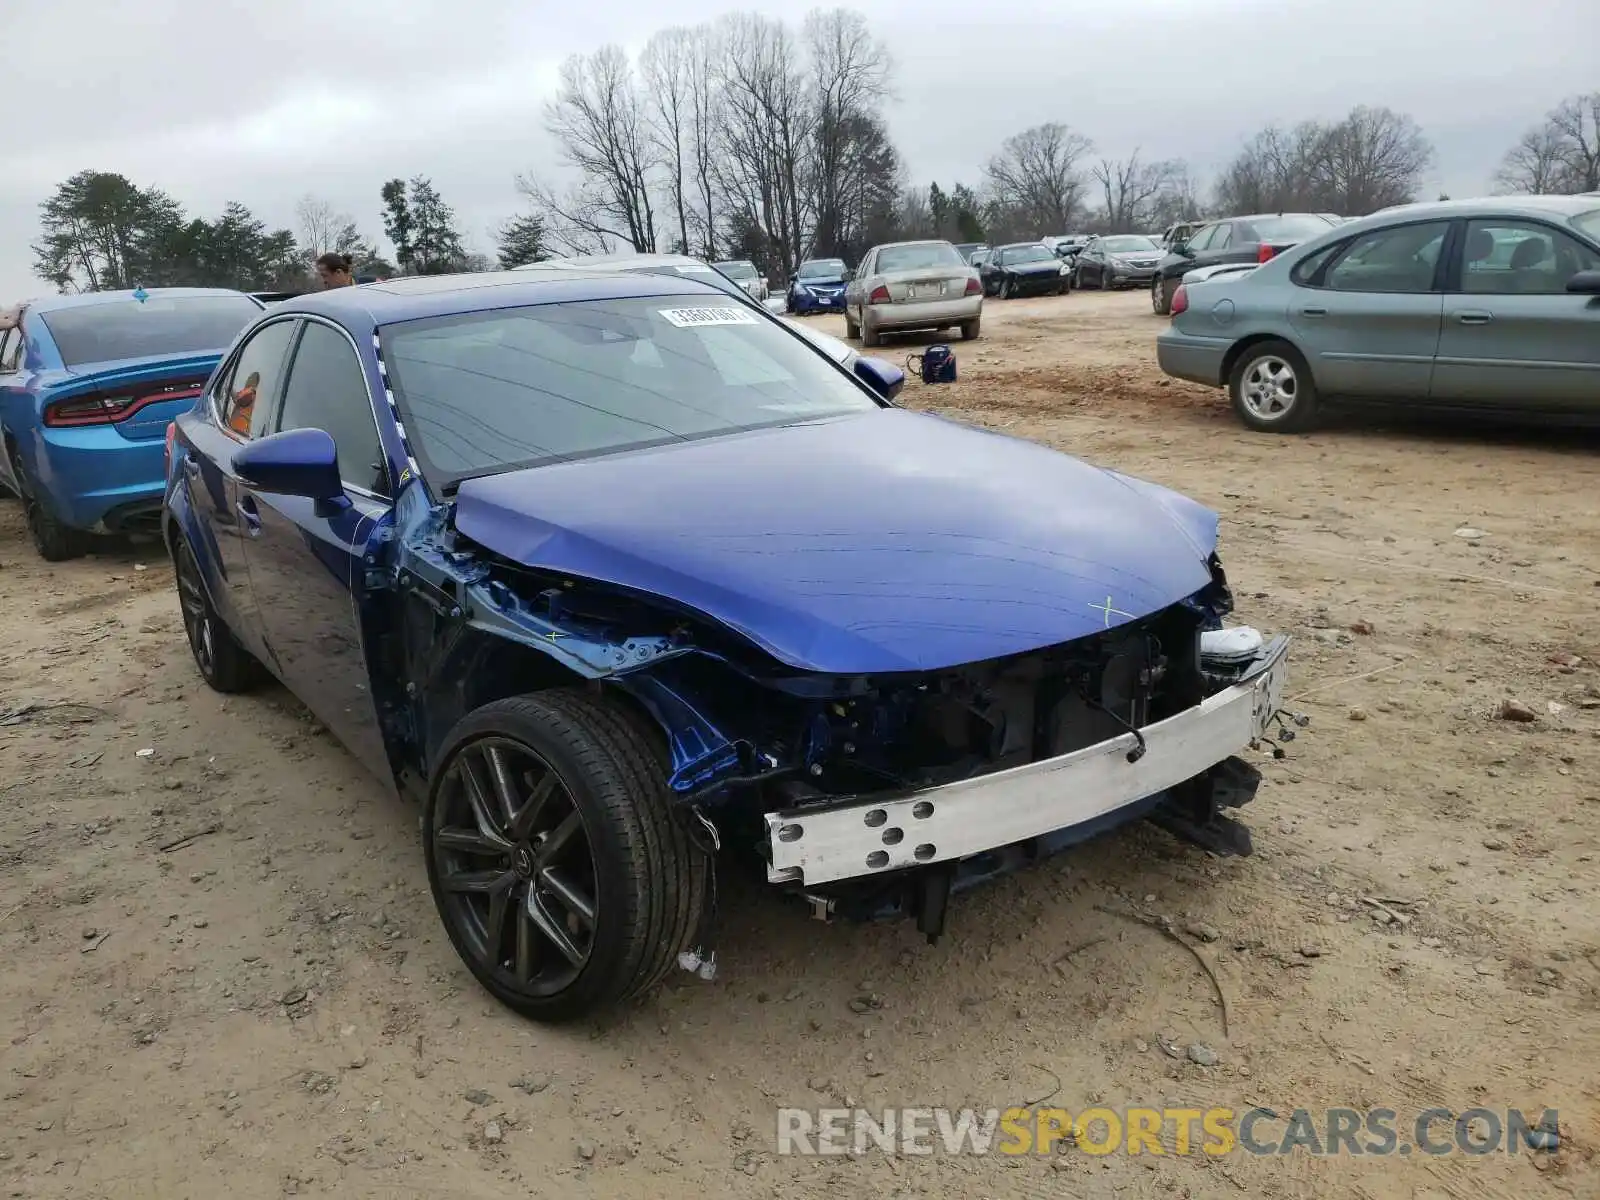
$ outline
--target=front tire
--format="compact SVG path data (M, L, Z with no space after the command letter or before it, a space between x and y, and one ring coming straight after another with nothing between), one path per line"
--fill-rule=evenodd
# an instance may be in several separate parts
M435 904L455 950L487 991L513 1010L539 1021L563 1021L593 1013L656 987L695 938L707 897L710 855L691 839L681 812L673 809L661 750L637 718L608 699L570 689L496 700L467 714L447 736L423 813L424 854Z
M1011 299L1013 292L1011 279L1009 277L1001 279L998 295L1001 300L1007 300Z
M1317 414L1318 398L1309 368L1301 354L1291 345L1281 340L1268 340L1249 347L1239 358L1230 375L1230 396L1236 413L1249 428L1261 432L1284 433L1302 432L1312 427Z

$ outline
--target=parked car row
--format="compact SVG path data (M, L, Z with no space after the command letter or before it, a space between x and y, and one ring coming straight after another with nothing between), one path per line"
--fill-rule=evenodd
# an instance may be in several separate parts
M1510 197L1401 206L1363 219L1311 227L1309 216L1269 229L1261 218L1243 218L1206 227L1196 234L1181 262L1191 271L1170 295L1171 326L1157 340L1158 362L1169 375L1227 389L1238 418L1255 431L1286 432L1308 430L1327 406L1354 405L1514 413L1588 422L1600 417L1600 209L1594 197ZM1218 243L1212 232L1259 233L1263 263L1202 278L1193 269ZM1309 235L1281 249L1271 239L1297 233Z

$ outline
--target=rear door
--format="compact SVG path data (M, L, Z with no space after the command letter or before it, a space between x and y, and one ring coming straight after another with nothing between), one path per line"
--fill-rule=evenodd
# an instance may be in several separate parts
M337 446L345 500L327 507L305 498L258 491L240 483L238 511L248 531L244 550L253 601L260 614L265 654L282 680L374 775L389 783L393 778L371 693L363 628L366 599L364 558L377 530L392 521L391 486L378 432L369 377L352 338L339 326L307 317L293 352L281 401L270 419L271 432L313 427L331 434Z
M1579 271L1600 268L1600 253L1561 228L1523 217L1468 220L1450 272L1444 299L1443 328L1433 383L1433 397L1441 403L1565 412L1600 409L1600 297L1565 292L1566 282Z
M1443 300L1438 287L1442 255L1450 229L1449 221L1413 222L1371 231L1307 259L1295 268L1289 317L1318 387L1325 395L1421 402L1428 397L1439 339Z
M21 354L24 344L24 335L20 326L0 333L0 428L4 427L8 411L21 408L29 403L29 397L21 377ZM0 482L15 494L17 489L10 452L0 452ZM8 448L10 443L5 441L4 446Z
M282 386L287 353L298 322L289 317L259 326L218 374L209 393L205 419L184 422L183 431L192 451L184 456L182 485L198 525L198 535L208 541L213 555L197 555L202 565L215 561L218 577L207 581L220 616L248 650L259 656L263 642L245 571L242 543L247 534L236 507L238 500L233 454L249 441L264 434L266 417Z

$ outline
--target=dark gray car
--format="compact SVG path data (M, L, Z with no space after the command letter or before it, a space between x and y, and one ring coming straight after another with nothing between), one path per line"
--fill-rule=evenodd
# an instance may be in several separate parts
M1252 429L1286 433L1309 428L1323 403L1358 403L1600 419L1600 196L1507 197L1409 205L1339 225L1249 271L1178 288L1171 326L1157 338L1158 361L1170 376L1228 389L1237 414Z

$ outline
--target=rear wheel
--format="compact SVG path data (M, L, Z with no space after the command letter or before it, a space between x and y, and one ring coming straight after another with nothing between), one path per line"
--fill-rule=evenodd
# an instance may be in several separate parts
M960 323L960 329L963 341L970 341L979 339L981 328L981 318L974 318Z
M196 559L186 537L179 534L177 540L175 568L180 607L189 644L198 669L208 685L218 692L229 694L246 691L260 681L264 672L259 662L245 650L218 615L207 591Z
M879 347L882 343L882 335L868 323L867 318L863 314L860 336L862 346L866 348Z
M424 854L433 897L451 943L479 982L502 1003L533 1019L556 1021L580 1017L655 988L695 937L707 896L709 855L691 840L681 812L673 810L660 751L633 716L603 698L562 690L497 700L466 715L448 735L424 812Z
M1164 280L1159 275L1152 281L1152 302L1153 312L1160 317L1170 315L1174 288L1170 286L1172 281Z
M1230 395L1236 412L1244 423L1254 430L1279 433L1301 432L1310 428L1316 417L1318 398L1306 361L1292 345L1279 340L1268 340L1250 347L1241 355L1230 376Z
M92 542L89 535L60 521L51 508L47 499L40 494L41 489L29 477L20 457L13 448L11 454L13 473L21 502L30 539L41 558L49 562L64 562L86 554Z
M848 306L844 311L846 331L847 338L852 339L860 338L860 329L856 322L851 318Z

